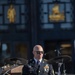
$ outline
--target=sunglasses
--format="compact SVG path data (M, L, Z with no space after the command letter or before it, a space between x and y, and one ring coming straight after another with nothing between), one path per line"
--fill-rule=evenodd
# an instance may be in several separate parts
M44 51L36 51L37 54L44 54Z

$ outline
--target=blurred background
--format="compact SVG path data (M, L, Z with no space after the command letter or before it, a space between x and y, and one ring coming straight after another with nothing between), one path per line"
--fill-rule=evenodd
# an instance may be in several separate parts
M53 59L56 62L56 60L60 59L66 59L69 55L71 58L72 59L68 61L64 61L65 65L66 72L70 74L75 74L75 70L74 72L75 66L75 31L75 0L0 0L0 66L2 66L6 64L6 62L4 61L6 58L10 58L14 57L27 59L27 60L32 58L33 57L32 53L33 47L34 45L39 44L43 46L45 54L44 56L47 60ZM58 65L57 67L57 62L56 64L52 63L54 67L54 70L57 71ZM62 55L66 55L66 57L63 57L59 58L60 56L64 56ZM57 58L58 59L54 59L56 56Z

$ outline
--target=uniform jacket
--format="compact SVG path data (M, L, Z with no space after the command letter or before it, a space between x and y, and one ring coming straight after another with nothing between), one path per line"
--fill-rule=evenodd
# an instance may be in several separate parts
M43 59L40 64L39 67L34 60L35 59L31 59L28 63L28 65L24 65L23 69L22 70L22 75L54 75L52 65L48 64L47 65L47 61Z

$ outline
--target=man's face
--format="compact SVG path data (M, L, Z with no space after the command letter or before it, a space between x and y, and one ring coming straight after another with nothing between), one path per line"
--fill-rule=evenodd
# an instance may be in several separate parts
M40 59L43 57L44 52L42 47L40 46L36 46L33 51L34 57L39 60Z

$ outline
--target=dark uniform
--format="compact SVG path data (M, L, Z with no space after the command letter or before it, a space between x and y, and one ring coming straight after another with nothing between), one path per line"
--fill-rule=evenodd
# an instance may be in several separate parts
M22 70L22 75L54 75L54 74L53 70L52 65L47 64L47 61L43 59L40 64L41 65L37 65L34 59L31 59L28 63L28 65L24 65L23 69Z

